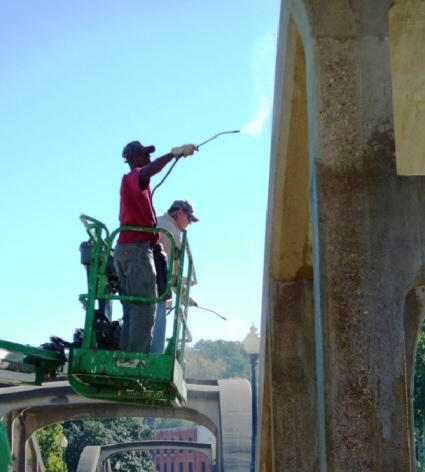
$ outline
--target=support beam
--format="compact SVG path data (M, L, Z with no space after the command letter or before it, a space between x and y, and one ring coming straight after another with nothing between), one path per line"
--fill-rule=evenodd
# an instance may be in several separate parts
M277 66L267 238L266 282L268 286L264 313L266 330L264 376L270 375L270 387L263 385L263 417L272 419L261 424L270 430L260 431L262 457L261 470L340 472L356 470L415 470L412 440L411 386L416 338L422 321L418 300L414 309L408 293L423 282L425 262L425 180L421 177L402 177L397 173L393 116L390 33L390 8L394 2L383 0L351 2L347 0L288 0L283 2ZM305 408L305 415L300 407L306 400L305 392L318 392L312 400L316 414ZM268 449L267 441L273 441L273 470L264 455ZM315 452L300 466L298 449ZM312 417L314 437L305 434L304 423ZM299 412L301 421L291 421L290 411ZM284 395L291 381L294 395ZM311 360L317 369L304 370ZM406 5L423 7L413 0ZM307 286L314 293L306 297ZM401 46L401 55L410 53ZM410 76L405 66L404 77Z

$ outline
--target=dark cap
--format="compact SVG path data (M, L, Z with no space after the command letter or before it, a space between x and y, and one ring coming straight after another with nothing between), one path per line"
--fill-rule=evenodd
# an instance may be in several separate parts
M139 141L135 141L128 143L124 148L122 153L122 157L127 160L135 155L148 154L155 152L155 146L151 145L149 146L145 146Z
M198 222L199 218L196 216L195 211L193 206L189 201L185 200L178 200L174 201L170 208L169 207L168 213L172 213L173 211L182 210L186 212L189 215L192 222Z

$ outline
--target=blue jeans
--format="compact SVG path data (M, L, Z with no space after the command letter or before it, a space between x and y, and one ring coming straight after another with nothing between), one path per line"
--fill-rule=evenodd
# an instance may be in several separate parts
M166 300L157 303L157 309L155 322L153 334L153 338L150 351L152 353L162 354L164 353L166 337Z
M157 297L156 284L156 273L153 258L152 248L149 242L139 242L130 244L118 244L115 249L114 260L115 269L119 278L120 286L122 295L134 296L153 297ZM135 302L123 301L123 323L120 340L120 349L124 351L135 352L144 352L148 354L152 338L152 333L155 320L156 307L156 303Z

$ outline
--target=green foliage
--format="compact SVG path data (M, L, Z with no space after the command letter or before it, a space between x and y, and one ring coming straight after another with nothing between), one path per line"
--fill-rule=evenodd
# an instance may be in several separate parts
M80 456L86 445L102 445L145 440L153 437L152 430L144 423L143 419L135 418L109 418L107 419L93 419L73 421L64 423L65 434L70 442L66 452L66 461L70 472L76 471ZM112 469L118 461L121 466L120 471L127 472L138 472L142 471L151 472L156 472L151 461L149 451L131 451L118 454L110 459Z
M6 429L3 423L0 421L0 472L8 471L11 464L12 463L11 456L10 446L8 438Z
M39 445L40 450L46 472L63 472L63 450L60 444L64 436L63 426L62 423L54 423L43 428L37 431L36 435Z
M185 353L186 367L186 377L208 380L241 377L249 379L251 374L249 357L246 353L241 342L218 340L214 341L210 340L201 340L195 344L193 348L187 348Z
M416 357L414 386L414 417L415 429L416 449L416 453L418 461L417 466L417 470L424 470L424 458L425 452L423 446L425 411L425 328L424 326L418 340Z
M415 370L414 393L414 404L415 418L416 426L422 428L422 418L425 413L425 329L423 328L418 340L416 360Z
M190 428L194 427L194 423L190 421L180 419L172 418L158 418L154 419L154 424L155 430L160 429L183 428Z

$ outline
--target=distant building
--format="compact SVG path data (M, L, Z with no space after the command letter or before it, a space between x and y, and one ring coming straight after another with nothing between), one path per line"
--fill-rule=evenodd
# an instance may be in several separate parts
M151 452L153 461L155 465L157 472L214 472L213 465L208 457L200 452L184 449L158 449ZM207 428L197 425L190 428L173 428L158 430L154 439L158 440L179 441L187 441L197 443L205 443L212 444L213 457L215 457L215 452L216 442L215 437Z

